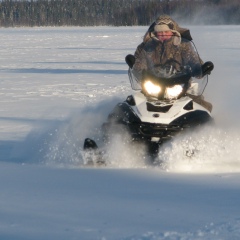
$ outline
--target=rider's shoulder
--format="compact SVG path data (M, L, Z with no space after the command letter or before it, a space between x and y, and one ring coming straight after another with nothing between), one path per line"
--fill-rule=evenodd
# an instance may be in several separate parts
M192 49L193 45L194 46L192 42L193 41L186 40L182 38L181 41L181 45L180 43L179 47L184 50L185 48L185 50L190 49Z
M156 46L159 46L160 42L153 38L151 38L151 39L147 41L144 45L144 50L147 52L151 52L156 51L154 50L158 47Z

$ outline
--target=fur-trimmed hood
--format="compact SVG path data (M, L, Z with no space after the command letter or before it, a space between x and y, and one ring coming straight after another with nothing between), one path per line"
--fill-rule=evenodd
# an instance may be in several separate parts
M172 32L173 32L190 41L192 40L191 33L190 35L190 30L185 28L180 27L170 16L166 15L161 15L152 23L148 30L145 34L143 38L143 42L146 42L151 38L155 36L154 34L155 30L153 29L157 26L156 25L163 23L167 25L170 25L171 27Z

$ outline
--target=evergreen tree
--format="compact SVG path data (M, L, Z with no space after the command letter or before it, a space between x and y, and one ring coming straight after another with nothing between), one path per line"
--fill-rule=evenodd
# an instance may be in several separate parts
M200 23L217 24L240 24L240 4L239 0L2 0L0 3L0 26L6 27L25 26L95 26L106 25L121 26L144 25L149 25L159 14L167 14L175 17L177 21L182 20L191 24L196 18L201 20Z

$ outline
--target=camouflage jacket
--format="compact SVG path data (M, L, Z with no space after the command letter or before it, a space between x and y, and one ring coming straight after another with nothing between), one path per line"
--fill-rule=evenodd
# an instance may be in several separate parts
M187 41L186 42L183 38L180 44L174 44L174 40L172 36L172 39L162 42L154 38L149 39L145 44L144 42L137 47L135 54L135 63L133 67L133 72L138 78L141 77L142 70L147 70L151 72L156 75L158 71L162 71L162 69L167 69L173 67L177 71L181 71L182 67L189 66L192 72L199 72L202 63L203 63L198 54L193 47L191 42Z

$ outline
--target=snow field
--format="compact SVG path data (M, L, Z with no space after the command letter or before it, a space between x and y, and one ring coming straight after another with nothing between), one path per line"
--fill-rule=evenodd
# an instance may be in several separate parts
M132 149L121 142L117 135L109 151L109 168L83 168L82 147L84 138L88 136L98 137L98 130L109 112L117 102L124 100L131 91L127 78L127 68L123 58L129 53L133 53L147 27L33 28L0 29L0 71L1 75L0 96L0 238L5 240L70 239L119 239L130 240L137 239L146 240L165 239L239 239L239 171L240 161L239 147L238 74L240 42L239 26L191 26L192 35L201 56L205 61L213 60L215 67L204 95L214 106L213 114L215 121L215 126L207 126L198 131L180 135L171 143L164 145L159 155L159 165L154 167L147 164L144 159L132 153ZM189 158L183 157L186 150L194 150L196 154Z

